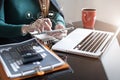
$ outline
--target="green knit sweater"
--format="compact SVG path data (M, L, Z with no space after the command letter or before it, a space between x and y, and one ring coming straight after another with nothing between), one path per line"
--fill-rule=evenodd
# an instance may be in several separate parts
M23 36L21 31L21 27L25 24L29 24L31 23L40 16L40 12L41 12L38 0L0 0L0 38L14 38L19 36ZM59 11L58 13L57 11L51 3L50 7L50 11L52 11L53 12L54 10L54 16L52 18L53 28L57 23L65 25L64 18L60 15Z

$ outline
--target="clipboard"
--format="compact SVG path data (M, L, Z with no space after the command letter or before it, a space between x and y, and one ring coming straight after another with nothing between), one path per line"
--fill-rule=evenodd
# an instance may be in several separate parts
M11 44L3 45L0 46L0 67L1 67L0 71L0 75L3 80L19 80L32 77L37 76L42 76L46 74L62 70L70 68L68 67L70 66L59 57L51 50L47 47L37 41L36 38L34 38L23 42ZM9 63L10 60L6 60L6 56L8 58L10 58L5 55L3 55L3 53L6 54L8 53L12 55L12 52L14 52L14 49L19 48L22 46L23 47L24 45L28 47L28 45L32 45L31 44L33 45L31 47L33 48L34 47L38 52L39 53L42 55L43 59L44 60L40 61L32 62L28 64L24 64L18 65L16 66L15 62ZM13 56L12 58L14 58Z

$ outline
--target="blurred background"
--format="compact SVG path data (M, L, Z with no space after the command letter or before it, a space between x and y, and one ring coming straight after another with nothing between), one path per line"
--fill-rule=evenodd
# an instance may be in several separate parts
M120 26L120 3L119 5L120 1L120 0L57 0L61 6L61 10L62 9L65 16L65 18L66 22L70 22L81 21L81 9L84 8L96 8L97 12L97 16L96 19L100 21L104 21L103 22L118 26Z

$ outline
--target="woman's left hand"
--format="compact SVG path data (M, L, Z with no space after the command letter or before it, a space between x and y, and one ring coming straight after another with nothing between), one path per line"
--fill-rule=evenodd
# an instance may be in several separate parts
M67 30L65 30L61 32L56 32L48 34L58 39L60 39L64 38L67 34ZM55 30L60 29L64 29L65 27L65 26L61 24L57 24L55 27Z

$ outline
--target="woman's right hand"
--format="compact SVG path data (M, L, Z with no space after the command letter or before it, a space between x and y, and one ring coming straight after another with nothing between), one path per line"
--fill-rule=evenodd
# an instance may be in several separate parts
M22 28L23 35L24 34L28 34L26 33L37 31L39 33L43 32L44 31L48 31L52 30L51 27L52 27L52 23L50 19L48 18L41 18L43 19L38 19L33 23L29 25L24 25Z

